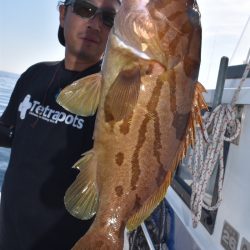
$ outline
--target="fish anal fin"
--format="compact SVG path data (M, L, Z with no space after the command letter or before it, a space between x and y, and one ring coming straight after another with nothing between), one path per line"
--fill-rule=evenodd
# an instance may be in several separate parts
M82 220L86 220L91 218L96 212L98 204L98 198L96 184L96 174L97 162L94 151L90 150L84 154L84 156L72 167L79 169L80 172L75 180L72 184L67 190L64 199L65 206L69 213L75 217Z
M132 65L134 66L124 68L118 75L109 90L106 97L104 107L106 120L107 122L114 121L119 121L126 118L130 117L132 114L135 106L137 102L140 90L141 80L141 74L139 65Z
M78 115L85 116L89 116L94 115L97 109L99 102L100 98L101 84L102 77L100 73L96 73L85 77L84 77L74 82L62 90L57 98L57 103L70 112Z
M161 185L159 189L153 194L135 214L130 217L126 225L127 229L130 231L132 231L138 227L144 220L148 218L153 211L159 204L164 198L166 194L167 189L171 182L172 178L172 173L169 171L168 171L164 181Z

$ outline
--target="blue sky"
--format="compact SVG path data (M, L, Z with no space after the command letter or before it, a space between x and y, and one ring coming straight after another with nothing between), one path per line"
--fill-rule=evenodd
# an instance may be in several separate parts
M4 0L0 0L1 5L0 10L0 70L7 71L20 74L33 64L42 61L46 61L61 60L64 56L64 49L59 43L57 39L57 31L59 23L59 15L57 7L58 0L44 0L40 1L30 0L14 0L8 1ZM233 58L231 58L245 26L250 15L250 0L197 0L200 8L203 33L201 66L199 79L207 89L215 87L220 59L223 56L227 56L231 60L230 64L241 64L246 57L250 43L250 19L247 28L246 34L242 37L240 45Z

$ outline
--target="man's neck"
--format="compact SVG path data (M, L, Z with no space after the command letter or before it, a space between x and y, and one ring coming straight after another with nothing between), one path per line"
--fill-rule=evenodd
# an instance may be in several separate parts
M95 62L94 61L92 62L88 61L80 60L75 59L73 60L69 58L65 57L65 62L64 60L65 68L65 69L73 71L83 71L92 66L96 64L99 60Z

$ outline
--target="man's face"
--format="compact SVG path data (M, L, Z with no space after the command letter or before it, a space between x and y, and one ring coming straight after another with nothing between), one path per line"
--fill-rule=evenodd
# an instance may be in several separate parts
M97 13L94 17L90 18L84 18L74 12L72 6L68 6L66 11L66 6L60 6L60 23L64 30L65 41L66 53L67 54L81 60L94 63L99 61L105 49L106 44L108 37L111 28L104 24L100 13ZM98 8L104 8L113 12L117 12L120 5L117 0L88 0L89 3Z

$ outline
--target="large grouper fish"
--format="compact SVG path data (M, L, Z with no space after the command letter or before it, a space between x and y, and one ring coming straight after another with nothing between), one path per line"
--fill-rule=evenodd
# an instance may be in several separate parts
M85 116L94 115L98 107L94 133L94 147L89 151L84 153L83 157L73 166L80 170L76 179L66 192L65 199L65 205L69 212L76 217L84 220L96 215L93 224L87 233L75 244L74 249L106 249L119 250L123 248L125 226L130 230L135 229L143 220L147 218L164 197L178 163L186 153L188 147L194 143L195 133L195 126L202 126L200 110L207 107L202 97L203 87L197 81L200 63L201 47L201 30L199 9L195 0L123 0L119 11L116 16L114 26L111 30L103 60L101 73L91 75L74 82L63 90L58 98L58 103L73 113Z

